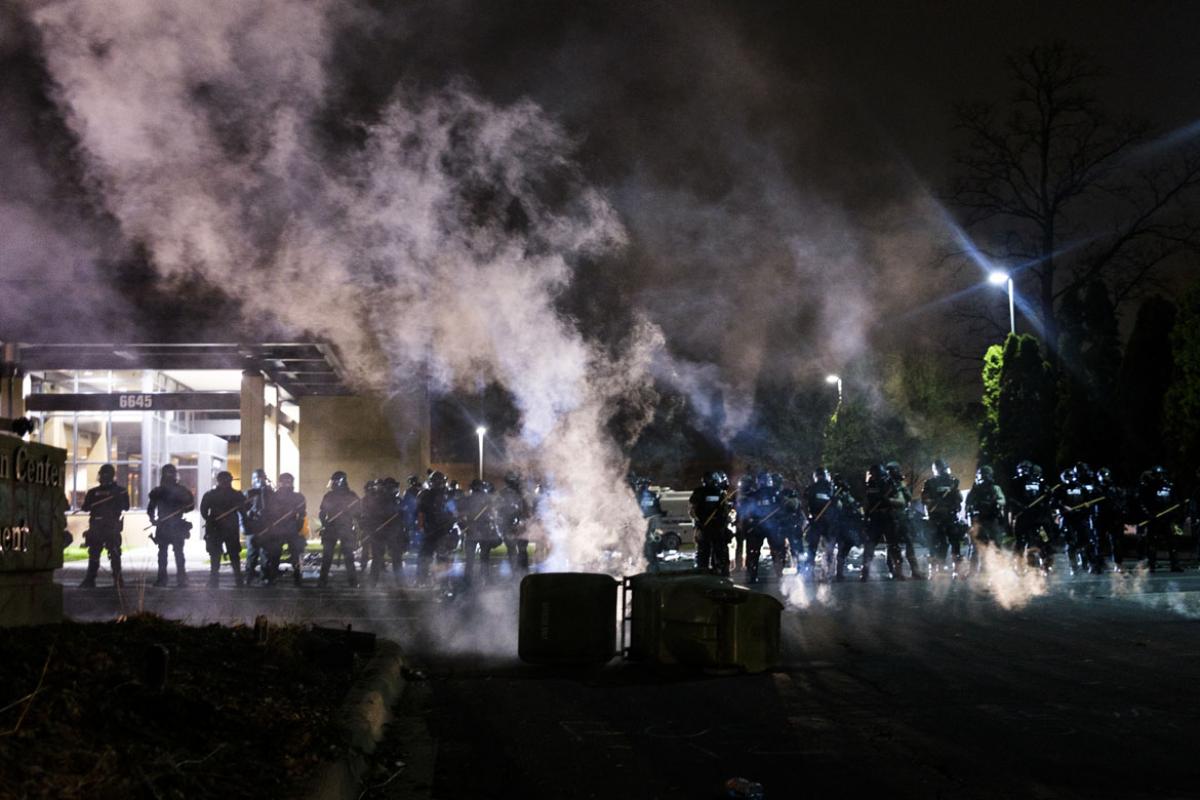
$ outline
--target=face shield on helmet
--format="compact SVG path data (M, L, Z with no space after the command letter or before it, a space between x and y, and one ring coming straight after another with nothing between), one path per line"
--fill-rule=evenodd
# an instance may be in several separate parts
M338 470L333 473L332 474L329 481L329 488L333 490L339 490L348 488L348 477L345 471Z
M812 481L816 483L824 481L830 481L830 474L828 469L823 466L818 466L813 470L812 477Z
M949 477L951 474L951 470L947 462L944 459L938 458L933 461L932 468L933 475L939 477Z
M428 478L428 483L431 489L438 490L446 488L446 475L440 471L433 471Z
M252 472L250 484L252 489L262 489L267 488L271 485L264 469L256 469Z
M1033 472L1033 466L1031 462L1027 460L1020 461L1016 468L1016 476L1019 478L1025 478L1031 476Z
M976 474L976 483L990 483L994 481L994 472L992 467L988 465L983 465L978 468Z

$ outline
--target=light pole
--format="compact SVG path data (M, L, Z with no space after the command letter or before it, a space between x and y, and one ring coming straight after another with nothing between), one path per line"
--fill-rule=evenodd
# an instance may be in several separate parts
M837 387L838 402L838 406L842 405L843 393L843 383L841 377L835 374L831 374L826 377L826 382Z
M1007 285L1009 311L1010 315L1010 333L1015 335L1014 285L1011 275L1005 272L997 270L989 273L988 279L991 284L998 286Z
M479 474L478 476L481 481L483 480L484 458L484 438L487 432L487 428L483 426L476 427L476 433L478 438L479 456Z

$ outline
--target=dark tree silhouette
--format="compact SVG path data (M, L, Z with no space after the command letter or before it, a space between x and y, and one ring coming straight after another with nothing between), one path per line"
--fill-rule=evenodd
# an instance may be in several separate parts
M1101 73L1086 57L1060 42L1014 54L1007 64L1014 92L1005 104L963 103L955 108L956 126L964 138L950 195L961 222L985 254L1012 269L1020 293L1030 299L1052 362L1057 361L1062 300L1101 279L1111 286L1118 304L1153 276L1157 267L1200 240L1193 204L1200 184L1200 151L1152 138L1146 124L1112 118L1101 106L1093 90Z
M1152 296L1141 304L1126 349L1120 372L1118 398L1124 434L1123 459L1123 475L1130 480L1151 464L1161 462L1167 454L1163 439L1163 412L1165 395L1171 382L1173 357L1171 338L1177 312L1175 305L1161 296Z
M1181 301L1177 318L1171 334L1172 364L1173 378L1165 400L1163 427L1168 459L1179 475L1190 475L1200 464L1200 284L1196 284Z

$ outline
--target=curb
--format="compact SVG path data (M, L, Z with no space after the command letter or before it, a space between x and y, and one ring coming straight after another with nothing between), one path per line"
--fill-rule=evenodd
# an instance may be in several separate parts
M342 730L347 750L342 758L319 767L310 790L302 796L307 800L356 800L362 792L362 783L368 772L368 758L382 738L385 725L391 720L391 709L403 692L405 684L402 674L403 654L399 645L393 641L380 639L376 652L366 667L363 676L351 687L346 702L338 714L337 723Z

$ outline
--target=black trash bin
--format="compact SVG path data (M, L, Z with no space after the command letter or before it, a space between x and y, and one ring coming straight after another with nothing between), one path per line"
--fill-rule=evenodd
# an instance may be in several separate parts
M522 661L539 664L578 665L598 665L606 663L616 654L617 608L618 581L611 576L591 573L541 573L526 575L520 586L519 638L518 651Z

